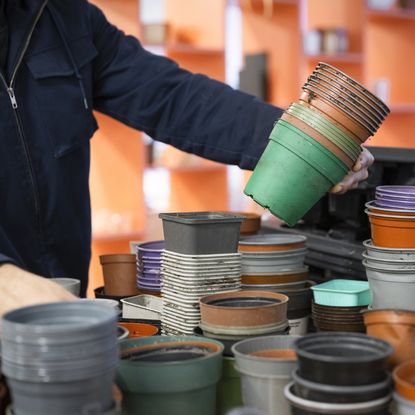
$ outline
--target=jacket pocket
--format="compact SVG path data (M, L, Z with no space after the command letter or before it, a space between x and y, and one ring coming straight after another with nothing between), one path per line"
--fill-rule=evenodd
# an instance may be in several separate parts
M54 47L39 51L27 56L25 60L32 77L33 87L39 107L38 110L44 121L53 149L54 156L58 158L67 154L87 143L98 127L92 111L93 83L93 72L92 63L98 53L89 36L85 35L72 40L68 41L71 55L62 42ZM82 76L79 80L77 76L77 71Z

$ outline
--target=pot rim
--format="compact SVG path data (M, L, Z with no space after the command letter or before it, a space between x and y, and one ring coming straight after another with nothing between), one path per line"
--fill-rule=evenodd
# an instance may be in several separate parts
M385 405L390 401L392 394L389 394L382 398L370 401L358 403L341 404L325 403L307 400L296 396L291 390L294 386L294 382L290 382L284 389L284 394L286 398L290 403L292 405L301 409L310 410L322 414L344 414L359 413L358 411L373 409Z
M367 260L368 260L385 264L389 263L395 265L401 264L403 266L410 264L413 264L415 267L415 259L413 260L400 260L386 259L373 257L369 255L365 252L368 252L366 251L362 253L362 256Z
M383 324L406 325L415 325L415 311L402 309L384 308L379 309L371 309L363 310L362 313L364 320L365 326ZM385 313L389 313L391 314L387 317L382 318L376 314L382 314ZM412 323L408 320L413 320Z
M390 253L400 253L398 252L407 253L411 253L415 254L415 248L395 248L381 247L374 245L372 239L368 239L363 242L364 247L370 250L379 251L386 251Z
M395 274L393 275L400 274L414 274L415 276L415 269L396 269L382 268L378 268L369 264L368 264L366 260L363 260L362 262L365 268L370 270L373 271L382 273L387 274ZM400 281L395 281L398 282Z
M403 223L404 222L411 222L415 221L415 210L414 212L414 216L391 215L390 215L372 212L370 210L366 209L365 208L365 212L368 216L372 216L377 218L394 219L401 219Z
M414 384L399 376L398 372L406 368L406 366L413 366L413 367L415 371L415 359L411 359L404 362L400 364L393 370L392 375L395 383L399 383L405 387L406 388L413 389L411 390L415 391L415 386Z
M393 399L399 404L413 408L415 411L415 401L410 400L403 397L397 392L394 392L393 395Z
M376 201L370 201L366 203L365 202L365 207L372 213L381 215L383 213L371 212L370 209L375 209L383 211L395 213L400 211L408 213L414 213L415 215L415 209L394 209L381 207L376 205ZM398 214L398 215L395 216L403 216Z
M101 255L99 258L101 265L111 264L116 263L136 263L136 255L134 254L125 253L123 254L113 254Z
M277 246L282 245L286 245L302 243L307 241L306 237L302 235L286 235L282 233L273 233L269 234L261 235L256 235L248 236L240 238L239 245L243 245L243 246L247 245L262 246L276 245ZM283 239L279 242L275 241L274 239Z
M325 332L310 334L295 341L294 346L298 357L303 357L308 359L326 363L361 363L370 362L374 360L386 359L393 353L393 349L391 345L385 341L365 334L338 331L333 333ZM377 348L379 352L377 356L370 355L368 356L354 356L353 359L349 357L318 354L301 349L298 345L302 341L311 341L314 339L318 339L321 343L324 339L326 336L325 343L327 346L327 337L344 337L346 341L349 339L354 337L356 340L370 342ZM379 350L381 345L383 350Z

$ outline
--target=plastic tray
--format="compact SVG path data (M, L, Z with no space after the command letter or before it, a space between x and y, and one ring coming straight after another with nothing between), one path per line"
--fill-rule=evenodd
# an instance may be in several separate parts
M368 282L364 281L350 280L336 279L312 287L315 303L320 305L329 306L349 307L354 306L368 306L372 301L372 297Z
M162 300L161 298L149 295L139 295L137 296L131 297L123 299L121 301L123 305L122 310L122 315L124 319L141 319L160 320L161 316L162 306Z

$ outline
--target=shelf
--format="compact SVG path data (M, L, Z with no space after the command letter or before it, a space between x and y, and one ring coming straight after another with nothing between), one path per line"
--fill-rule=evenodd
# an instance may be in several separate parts
M394 19L411 20L415 20L415 9L414 11L410 10L390 10L386 11L380 10L368 9L368 15L369 17L378 18L390 18Z
M151 51L162 51L167 54L171 53L182 54L205 55L224 55L224 49L206 48L198 47L193 45L183 44L167 44L163 45L157 44L143 44L143 47Z
M391 112L391 114L411 114L415 113L415 103L404 103L400 104L393 104L389 105Z
M310 55L305 55L309 60L313 60L330 63L330 62L337 63L342 63L359 64L363 62L363 55L360 53L341 53L343 54L332 55L328 54Z

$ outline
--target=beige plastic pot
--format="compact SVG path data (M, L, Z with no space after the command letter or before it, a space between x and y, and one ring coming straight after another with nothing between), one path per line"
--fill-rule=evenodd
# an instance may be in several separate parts
M136 282L137 278L136 274L137 270L136 263L136 256L132 254L114 254L110 255L106 255L100 256L100 262L102 266L103 272L105 291L105 295L116 296L124 296L126 297L135 295L139 293Z

